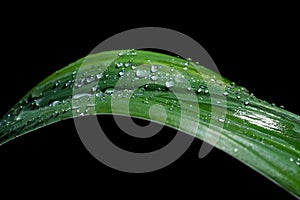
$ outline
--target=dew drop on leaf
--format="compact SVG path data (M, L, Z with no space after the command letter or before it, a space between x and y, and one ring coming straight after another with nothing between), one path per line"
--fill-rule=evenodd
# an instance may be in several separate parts
M125 73L124 71L121 71L117 74L122 77Z
M131 69L135 70L137 68L135 67L137 66L133 65L132 64Z
M174 86L174 83L171 81L167 81L166 83L165 81L165 86L168 88L170 88Z
M93 86L91 90L93 91L91 92L95 92L98 88L97 84L96 86Z
M219 118L218 121L222 123L226 122L225 121L225 119L221 118Z
M22 119L20 116L17 116L15 120L18 121Z
M151 72L154 73L158 71L158 66L154 65L152 66L151 67Z
M148 76L150 74L149 71L148 71L144 69L138 69L136 72L136 76L140 78L142 78Z
M116 63L116 67L119 68L123 66L123 63Z
M88 83L90 83L94 81L95 79L95 77L93 76L91 76L87 78L86 81Z
M151 76L151 80L154 81L158 80L160 78L157 76Z
M61 81L59 79L55 84L56 87L60 85Z
M112 95L114 93L114 89L113 88L109 88L105 90L104 94L108 95Z
M58 101L54 101L50 104L48 105L51 106L53 107L58 105L62 102Z
M97 79L100 80L98 79L102 78L102 73L98 73L96 76Z
M68 80L65 84L65 87L69 87L72 83L73 82L69 80L69 82Z

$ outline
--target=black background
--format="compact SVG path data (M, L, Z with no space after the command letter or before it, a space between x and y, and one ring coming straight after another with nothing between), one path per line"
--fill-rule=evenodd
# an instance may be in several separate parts
M167 13L154 7L149 12L142 9L117 10L109 8L107 13L102 13L107 8L103 6L90 12L81 12L95 6L91 5L81 9L60 8L55 7L46 12L45 8L11 12L19 15L9 19L2 17L1 56L1 115L8 111L25 93L53 72L86 55L98 44L110 36L129 29L146 26L153 26L169 28L179 31L195 39L205 48L215 61L222 75L247 88L258 97L281 106L300 115L298 100L298 74L299 32L296 28L297 22L294 12L279 5L275 8L258 6L247 11L243 6L233 12L225 9L221 14L212 8L198 7L192 12L190 6L183 6L182 11L175 10ZM67 195L95 195L100 198L109 195L113 197L120 194L124 198L141 198L148 197L157 198L183 195L188 198L194 195L201 199L210 199L223 198L240 199L246 197L276 199L295 199L291 195L253 170L219 150L215 149L205 158L199 160L198 153L202 142L196 139L187 152L173 164L161 170L144 174L128 174L111 169L94 159L83 146L77 134L72 119L37 130L0 147L0 167L1 193L34 195L38 191L42 191L46 196L51 195L58 196L61 192ZM109 116L99 117L108 129L115 124ZM159 137L167 137L174 134L174 130L165 128ZM111 129L117 134L123 134L116 129Z

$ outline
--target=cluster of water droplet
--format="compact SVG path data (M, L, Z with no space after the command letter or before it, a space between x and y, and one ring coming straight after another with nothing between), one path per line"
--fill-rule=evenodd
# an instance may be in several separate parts
M291 156L290 161L293 162L298 166L300 166L300 158L292 158Z

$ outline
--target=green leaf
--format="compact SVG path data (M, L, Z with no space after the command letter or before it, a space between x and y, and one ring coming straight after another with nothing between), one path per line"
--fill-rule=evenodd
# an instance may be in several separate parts
M0 145L19 136L55 122L74 117L108 113L128 115L158 122L192 135L213 145L241 161L262 174L294 195L300 198L300 117L283 109L270 104L257 98L242 87L237 86L213 71L187 60L158 53L134 50L119 50L99 53L85 57L56 72L40 83L24 96L0 121ZM149 109L155 110L149 116ZM163 107L152 107L157 104Z

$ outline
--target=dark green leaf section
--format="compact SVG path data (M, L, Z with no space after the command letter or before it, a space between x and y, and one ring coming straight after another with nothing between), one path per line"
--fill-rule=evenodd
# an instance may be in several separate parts
M214 72L194 62L158 53L134 50L119 50L99 53L85 57L56 72L40 83L23 97L0 121L0 145L19 136L55 122L74 117L108 113L129 115L162 123L185 132L212 144L248 165L296 196L300 197L300 117L281 108L272 105L255 97L244 88L237 86Z

